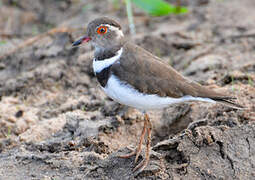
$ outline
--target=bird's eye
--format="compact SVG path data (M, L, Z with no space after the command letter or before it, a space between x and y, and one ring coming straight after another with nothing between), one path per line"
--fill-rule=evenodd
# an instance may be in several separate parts
M105 26L101 26L97 29L97 33L102 35L106 33L107 31L107 27Z

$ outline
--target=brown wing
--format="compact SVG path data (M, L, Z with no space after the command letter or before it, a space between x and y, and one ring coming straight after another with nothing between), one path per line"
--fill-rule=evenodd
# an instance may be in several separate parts
M174 69L170 66L164 63L158 58L140 47L129 43L125 43L123 54L119 61L112 66L111 70L113 74L117 76L120 80L128 83L141 92L149 94L156 94L162 97L167 97L165 96L176 98L188 95L195 97L202 97L214 99L214 100L238 106L230 100L235 98L233 97L227 96L224 94L216 92L201 85L195 82L189 80L184 77Z

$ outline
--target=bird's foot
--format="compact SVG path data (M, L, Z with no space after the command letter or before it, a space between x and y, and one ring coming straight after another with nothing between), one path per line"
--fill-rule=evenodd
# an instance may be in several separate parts
M133 172L136 172L137 174L143 171L146 166L148 165L150 157L150 146L149 149L147 147L145 157L138 165L137 164L133 170ZM136 164L138 161L138 159L141 153L141 150L135 149L137 150L131 150L131 153L129 153L124 155L120 155L117 157L122 158L129 158L135 155L136 155L134 163Z
M130 149L132 148L126 147L132 152L124 155L120 155L117 157L122 158L129 158L135 155L136 155L134 163L137 163L139 157L141 153L142 148L139 144L136 150Z
M139 143L136 149L137 150L131 150L132 152L128 154L124 155L121 155L117 157L124 158L129 158L135 155L136 155L134 163L136 164L141 153L142 149L142 145L146 131L147 131L147 135L146 148L145 157L133 170L133 172L136 172L138 174L143 171L146 166L148 165L150 157L150 153L151 135L151 124L149 118L147 114L145 114L145 118L144 125L140 138Z
M126 147L132 152L124 155L120 155L117 157L122 158L129 158L135 155L136 155L136 150L130 149L132 148Z
M142 160L133 170L133 172L136 172L138 174L144 170L147 166L149 162L149 158L151 157L147 156L149 157L144 157L146 158Z

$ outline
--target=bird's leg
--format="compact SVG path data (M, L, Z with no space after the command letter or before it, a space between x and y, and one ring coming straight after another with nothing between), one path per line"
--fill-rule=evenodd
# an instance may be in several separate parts
M144 115L145 119L145 122L147 122L147 135L146 148L145 159L136 166L133 170L134 171L140 170L138 171L140 172L144 170L144 169L148 164L150 157L151 140L151 131L152 127L148 114L145 113Z
M136 163L141 152L142 146L142 145L146 131L147 126L148 122L145 120L144 119L144 124L142 132L140 136L139 143L136 149L137 150L135 150L132 152L128 154L124 155L121 155L117 157L124 158L129 158L135 155L136 155L135 162Z
M145 137L146 130L148 123L145 119L144 121L144 125L140 138L139 143L137 147L136 152L135 163L136 163L141 152L142 148L142 144L144 140L144 135Z

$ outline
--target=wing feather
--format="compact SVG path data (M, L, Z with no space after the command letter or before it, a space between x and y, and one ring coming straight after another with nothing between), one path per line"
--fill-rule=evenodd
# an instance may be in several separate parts
M122 81L126 82L132 86L139 91L144 93L151 94L156 94L162 97L168 97L179 98L183 96L188 95L196 97L210 98L217 101L229 101L230 99L234 99L234 97L228 96L222 93L217 92L210 89L186 78L179 73L169 65L164 63L157 57L140 47L130 43L125 43L123 53L119 61L112 65L111 69L112 73L118 77Z

